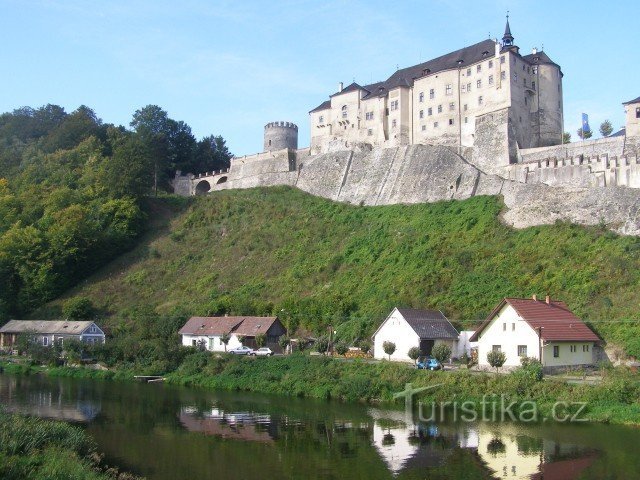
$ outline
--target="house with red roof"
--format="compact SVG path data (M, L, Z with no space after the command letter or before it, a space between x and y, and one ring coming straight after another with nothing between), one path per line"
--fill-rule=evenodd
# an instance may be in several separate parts
M548 295L545 300L540 300L534 295L531 299L517 298L504 298L494 309L469 340L478 343L478 363L480 367L488 367L487 354L491 351L503 351L506 356L505 367L515 367L520 365L520 358L524 356L539 359L545 368L567 367L593 365L595 361L594 350L601 342L600 338L579 318L574 314L564 302L552 300Z
M286 333L286 329L277 317L230 316L222 317L191 317L178 332L182 338L182 346L197 346L203 343L208 351L226 351L243 345L253 348L257 348L255 337L259 335L266 335L266 346L277 352L282 351L278 343L280 337ZM228 334L229 340L226 346L222 341L222 337ZM239 337L243 337L242 343Z

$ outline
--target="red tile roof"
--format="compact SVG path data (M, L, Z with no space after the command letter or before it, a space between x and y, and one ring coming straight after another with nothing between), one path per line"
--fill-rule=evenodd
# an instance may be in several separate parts
M543 300L515 298L505 298L491 313L470 339L470 341L477 341L480 334L506 304L511 305L521 318L527 322L536 332L540 330L543 341L588 341L599 342L600 338L580 319L572 312L564 302L552 300L548 303Z
M254 336L261 333L265 333L277 319L277 317L256 317L234 316L229 316L225 317L191 317L183 327L179 330L178 334L197 335L208 336L206 335L219 336L225 333L229 334L232 333L248 336Z

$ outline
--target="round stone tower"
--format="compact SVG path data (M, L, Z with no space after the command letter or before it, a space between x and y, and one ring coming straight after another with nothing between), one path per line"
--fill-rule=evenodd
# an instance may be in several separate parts
M281 150L286 148L294 150L297 150L298 146L298 126L289 122L271 122L264 126L264 151L270 151Z

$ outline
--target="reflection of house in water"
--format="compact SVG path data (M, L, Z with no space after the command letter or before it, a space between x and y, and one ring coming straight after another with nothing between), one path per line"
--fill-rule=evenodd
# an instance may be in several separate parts
M101 409L99 402L83 398L82 390L78 390L71 399L69 393L61 385L55 386L45 386L35 391L29 390L26 395L18 386L18 377L3 377L0 386L0 401L8 411L41 417L72 422L89 422L97 416Z
M249 412L238 412L228 413L216 408L203 412L193 407L185 407L180 410L179 419L182 425L190 432L198 432L227 439L272 443L277 437L277 426L268 415Z

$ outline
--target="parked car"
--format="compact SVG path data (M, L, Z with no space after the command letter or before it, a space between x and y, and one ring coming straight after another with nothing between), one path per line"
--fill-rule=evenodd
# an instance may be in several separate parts
M249 355L253 353L253 349L250 348L245 346L241 346L235 348L228 351L228 353L238 355Z
M274 353L270 348L266 347L261 347L254 351L249 354L249 355L258 356L272 356Z
M437 359L430 357L421 357L417 360L416 365L418 369L425 369L433 371L441 369L442 367L441 363Z

